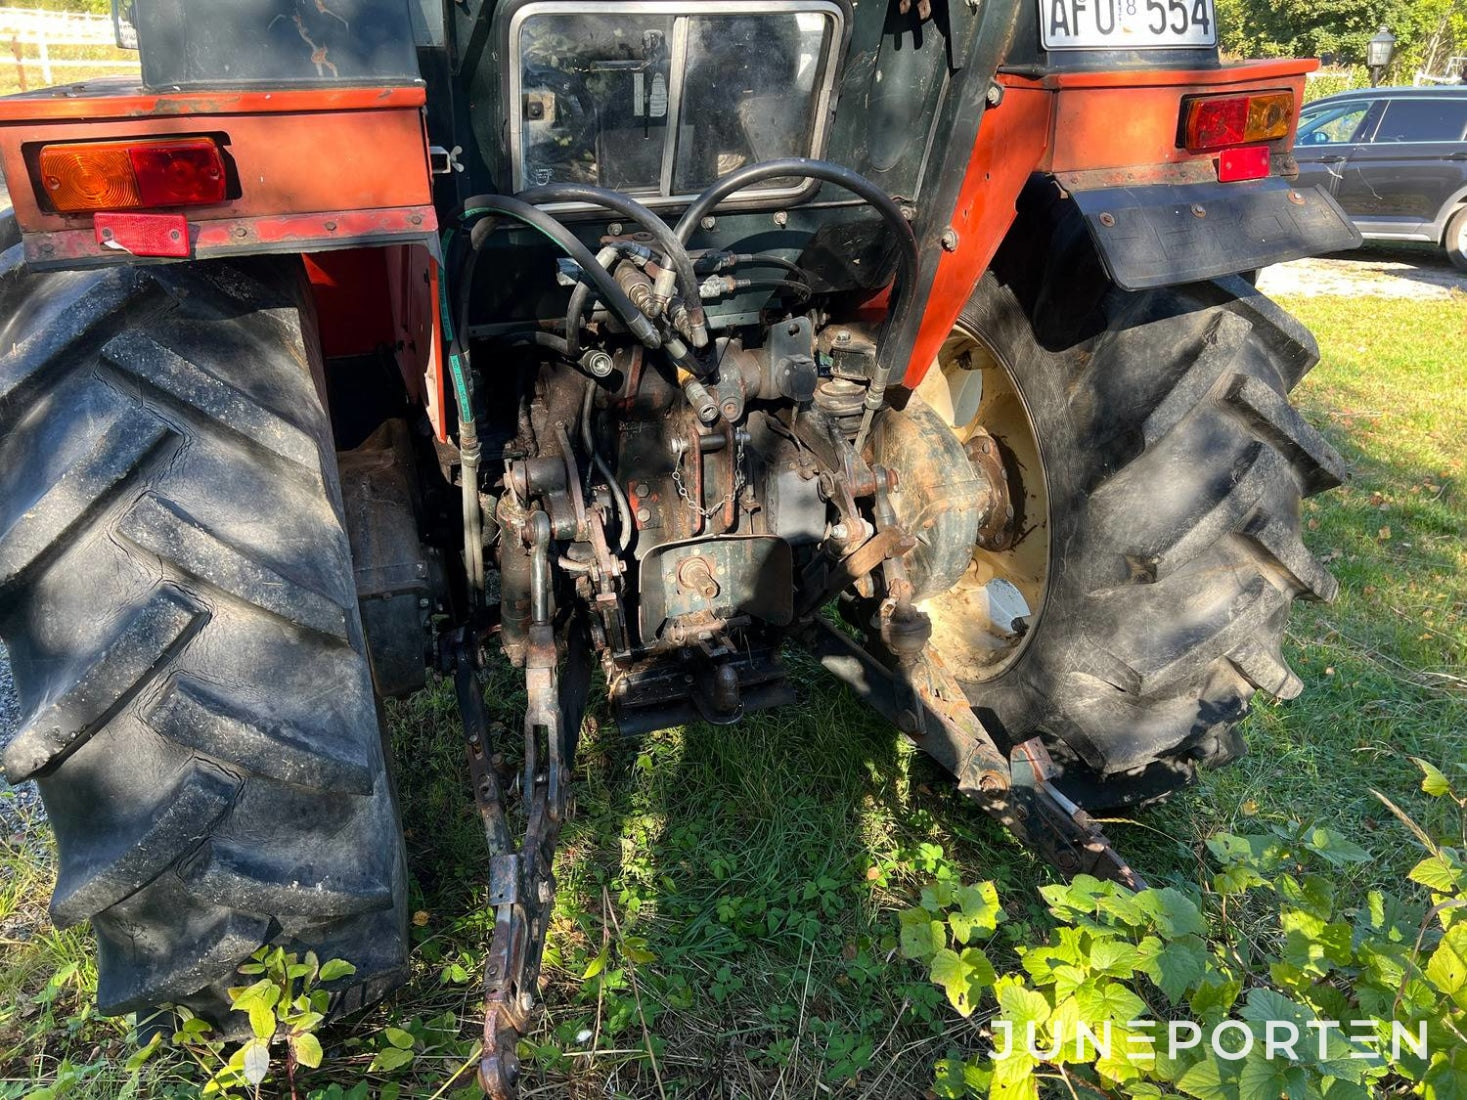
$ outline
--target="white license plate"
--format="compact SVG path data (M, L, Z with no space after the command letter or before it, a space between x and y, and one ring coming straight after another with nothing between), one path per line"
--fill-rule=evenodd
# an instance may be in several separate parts
M1217 40L1214 0L1038 0L1042 43L1046 50L1085 49L1141 49L1215 46Z

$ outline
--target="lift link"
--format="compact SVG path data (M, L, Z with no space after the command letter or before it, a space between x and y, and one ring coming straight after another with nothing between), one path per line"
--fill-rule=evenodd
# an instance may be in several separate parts
M476 669L477 644L462 631L455 647L455 682L467 743L470 771L490 853L489 905L495 910L495 923L486 964L483 1046L477 1079L491 1100L512 1100L516 1095L520 1068L516 1049L535 1004L538 977L554 898L553 858L568 807L571 766L590 681L590 645L584 621L577 612L566 623L552 623L548 593L551 581L548 554L533 553L537 573L526 659L527 708L524 726L524 767L521 779L521 811L526 825L517 849L512 841L506 795L510 782L494 745ZM548 531L536 539L536 552L548 547ZM565 642L563 654L556 643L557 632Z
M959 789L1067 877L1088 874L1135 889L1145 889L1145 881L1116 853L1096 822L1052 784L1053 764L1039 739L1022 742L1006 756L973 711L961 687L931 648L893 670L822 618L816 617L805 626L799 638L832 675L846 683L861 699L891 721L942 766L957 776Z

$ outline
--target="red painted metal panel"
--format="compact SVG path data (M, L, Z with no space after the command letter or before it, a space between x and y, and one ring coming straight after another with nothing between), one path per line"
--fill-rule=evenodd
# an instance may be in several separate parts
M1048 146L1054 95L1040 88L1009 88L1000 107L985 114L957 205L950 222L957 238L954 251L943 253L903 383L914 388L926 373L1016 215L1015 201L1029 176L1039 167Z
M323 354L328 357L369 354L394 342L395 334L392 322L392 303L388 291L386 256L397 249L390 248L355 248L309 254L304 259L316 304Z
M0 98L0 123L7 122L149 118L172 115L193 117L238 114L274 114L420 108L427 102L424 87L377 87L253 90L231 90L162 93L145 91L133 79L105 78L81 84L51 88Z
M411 207L387 210L352 210L314 214L237 218L188 223L194 258L237 254L307 252L395 243L420 243L436 233L436 220L432 208ZM92 227L28 234L23 237L26 260L38 268L76 266L115 262L118 255L97 245Z

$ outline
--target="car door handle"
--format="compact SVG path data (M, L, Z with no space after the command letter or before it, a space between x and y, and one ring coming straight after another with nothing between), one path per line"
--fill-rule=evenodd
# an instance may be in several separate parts
M1344 162L1347 158L1342 154L1325 155L1320 158L1320 162L1328 164Z
M1446 158L1453 161L1467 161L1467 151L1463 151L1451 154Z

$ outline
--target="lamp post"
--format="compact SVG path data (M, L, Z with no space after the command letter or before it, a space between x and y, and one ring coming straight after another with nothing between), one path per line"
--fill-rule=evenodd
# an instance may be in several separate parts
M1378 33L1366 43L1366 63L1370 73L1372 87L1378 86L1385 71L1389 66L1393 56L1396 39L1383 24Z

